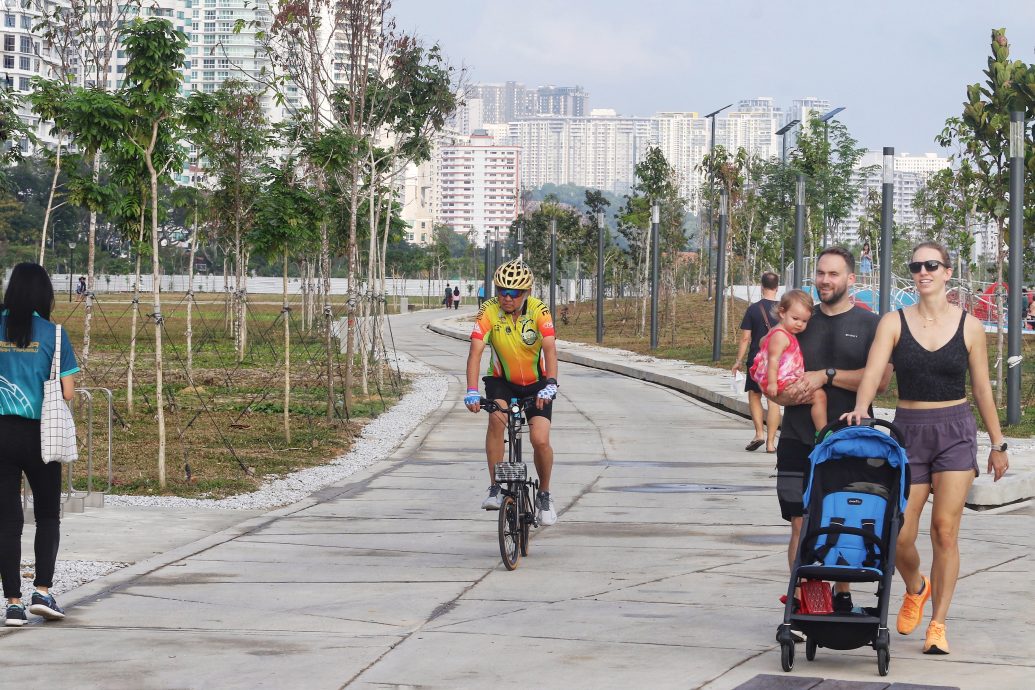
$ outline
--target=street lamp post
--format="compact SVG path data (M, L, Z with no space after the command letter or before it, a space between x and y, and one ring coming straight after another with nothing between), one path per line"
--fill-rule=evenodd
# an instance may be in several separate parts
M796 190L795 223L794 248L793 287L800 290L803 282L803 256L805 213L805 176L799 173L797 177Z
M489 230L486 228L485 235L484 260L484 269L485 273L483 286L482 290L483 300L491 298L490 287L493 276L490 258L490 249Z
M658 345L658 306L660 251L660 206L655 202L651 208L651 231L652 253L651 291L650 316L651 320L650 331L650 350L656 350Z
M68 246L70 251L69 256L69 282L68 301L72 303L74 267L74 250L76 246L76 241L69 241Z
M1020 422L1021 360L1021 333L1025 317L1022 307L1022 290L1023 268L1022 264L1024 191L1024 126L1024 111L1012 111L1010 126L1010 201L1008 303L1007 313L1009 317L1008 333L1007 384L1007 425L1012 426Z
M799 119L794 119L778 130L775 134L781 137L781 165L782 171L786 172L787 143L786 136L790 130L801 122ZM786 275L786 270L784 252L784 240L781 240L781 279ZM781 238L786 237L786 228L785 217L781 221Z
M706 252L707 268L707 293L708 299L711 299L712 293L712 249L713 227L713 214L714 210L712 200L714 176L710 174L709 179L708 232L708 236ZM710 119L710 135L709 155L713 154L716 134L716 124L715 117L721 112L733 106L731 103L706 115L704 119Z
M604 212L597 212L596 217L598 229L597 274L596 303L596 342L602 345L604 334L604 257L605 233Z
M721 359L723 324L724 291L726 259L725 252L727 229L728 199L726 189L721 189L720 195L718 242L716 281L716 299L714 308L712 361L716 362Z
M827 167L829 168L830 155L829 148L829 121L846 108L844 107L838 107L831 110L819 117L819 121L823 122L826 148L827 162ZM825 247L828 241L827 230L827 204L828 200L824 194L823 205L823 244Z
M879 311L881 315L891 311L891 280L892 236L894 205L894 147L883 147L883 170L881 224L880 265L879 288Z
M557 218L551 219L550 230L550 306L551 315L556 312L555 306L556 294L556 283L557 257L556 248Z

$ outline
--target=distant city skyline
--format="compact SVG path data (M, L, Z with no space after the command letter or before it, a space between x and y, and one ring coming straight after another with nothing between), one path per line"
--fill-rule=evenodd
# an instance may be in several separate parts
M1035 40L1035 4L1025 0L1002 0L993 6L920 0L905 4L884 0L833 6L816 0L795 0L784 4L734 0L726 3L639 1L634 14L618 0L571 0L563 5L545 0L527 0L518 8L501 0L448 0L431 4L423 0L395 0L392 11L401 30L413 31L429 42L438 42L454 65L466 67L468 82L521 82L531 88L548 85L581 86L589 93L589 108L612 108L626 116L646 117L665 111L698 111L702 114L739 100L769 95L781 106L803 96L815 96L847 108L839 117L864 148L896 147L897 153L939 151L933 140L947 117L960 115L967 84L982 81L992 27L1006 26L1012 57L1032 63Z

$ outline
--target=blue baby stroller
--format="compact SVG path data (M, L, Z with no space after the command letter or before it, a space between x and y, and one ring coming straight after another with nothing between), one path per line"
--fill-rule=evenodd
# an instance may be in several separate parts
M829 425L818 435L823 441L810 453L811 468L804 500L805 511L800 540L788 587L784 619L777 632L783 671L793 669L796 630L806 634L806 660L813 661L818 647L847 650L869 645L876 650L879 675L887 675L890 663L890 637L887 624L890 591L894 568L895 546L909 489L908 460L901 444L901 433L891 423L869 418L859 425L847 426L843 421ZM860 583L877 582L877 606L844 612L832 611L830 582ZM795 588L801 588L800 602L794 599ZM889 428L891 436L877 429L877 425Z

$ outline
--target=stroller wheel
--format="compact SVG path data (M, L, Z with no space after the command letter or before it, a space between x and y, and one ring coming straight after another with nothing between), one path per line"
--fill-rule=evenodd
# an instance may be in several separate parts
M807 639L806 642L805 656L808 661L813 661L815 658L818 644L811 639Z
M877 650L877 662L879 675L884 676L888 675L890 662L890 651L887 649L881 648Z
M781 643L781 661L782 669L786 672L793 670L794 658L794 645L792 641L791 643Z

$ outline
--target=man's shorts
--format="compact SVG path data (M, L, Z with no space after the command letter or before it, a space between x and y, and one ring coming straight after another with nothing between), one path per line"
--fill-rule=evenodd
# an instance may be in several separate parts
M808 479L810 467L809 456L814 446L781 435L777 447L777 495L783 519L789 521L793 518L802 517L804 513L803 495Z
M509 402L513 398L521 399L534 396L547 385L545 380L541 380L535 383L525 386L515 384L503 378L486 376L482 378L485 385L486 397L493 400L501 399ZM541 411L536 406L531 406L525 411L526 418L542 417L552 421L552 413L553 403L545 405Z
M745 376L744 392L754 392L760 394L762 394L761 388L758 384L748 372Z
M931 474L944 471L961 471L972 470L978 477L977 452L977 427L968 402L949 407L932 409L913 409L897 408L894 423L902 433L911 473L911 484L931 484Z

